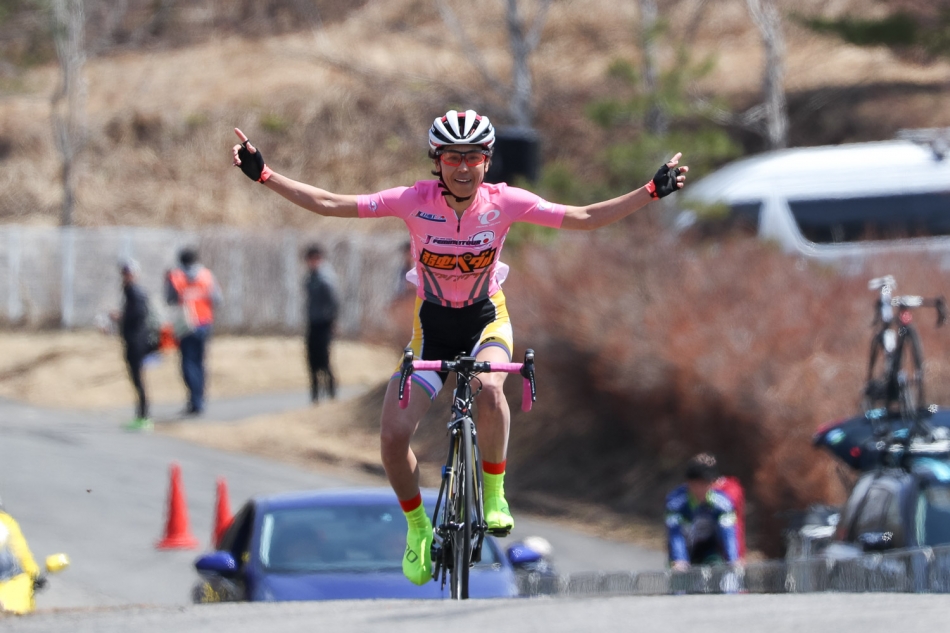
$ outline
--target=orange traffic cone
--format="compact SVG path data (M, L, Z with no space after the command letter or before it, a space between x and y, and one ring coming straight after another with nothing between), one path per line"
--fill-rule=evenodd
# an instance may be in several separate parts
M179 465L173 462L170 467L171 481L168 500L167 523L164 538L155 545L157 549L193 549L198 547L198 541L190 532L189 528L186 502L181 482L181 470Z
M224 478L220 477L217 481L215 517L215 522L213 527L212 544L214 549L218 549L222 538L225 532L230 526L233 518L231 512L226 482Z

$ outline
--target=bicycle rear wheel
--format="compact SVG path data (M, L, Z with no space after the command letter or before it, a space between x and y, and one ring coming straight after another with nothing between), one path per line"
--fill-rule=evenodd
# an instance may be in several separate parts
M877 407L883 401L886 407L888 386L889 358L884 350L883 337L883 331L877 333L872 339L869 358L868 373L862 396L861 405L863 411L867 412ZM878 359L884 353L883 367L875 375L875 369Z
M453 563L450 577L451 583L451 598L456 599L469 599L469 579L472 554L472 528L475 515L473 502L474 498L474 469L472 445L472 419L464 418L459 422L458 431L461 435L457 444L458 450L456 465L456 479L455 494L452 499L457 527L452 536Z
M911 418L917 415L920 407L925 406L923 379L923 371L921 345L916 330L908 328L902 340L901 347L897 352L899 355L897 359L896 374L898 382L898 398L902 417Z

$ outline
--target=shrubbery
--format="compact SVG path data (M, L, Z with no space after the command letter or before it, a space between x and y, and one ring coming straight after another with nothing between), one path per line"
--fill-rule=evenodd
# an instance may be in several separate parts
M536 348L539 366L539 402L532 414L520 414L520 385L510 380L513 420L509 471L513 495L526 499L537 493L555 495L568 507L571 500L598 502L618 512L660 520L664 494L679 481L685 459L707 449L719 455L724 470L741 478L750 497L750 543L772 555L781 554L782 512L816 501L842 502L845 491L832 460L811 446L811 435L819 424L856 413L866 367L874 299L865 282L874 275L895 274L899 292L930 295L950 292L946 277L931 259L919 255L871 259L846 273L783 254L770 244L737 235L711 242L675 238L644 214L615 229L589 234L564 234L554 243L527 245L508 255L513 271L505 289L516 332L517 355L527 346ZM946 380L950 331L935 329L933 311L917 315L927 360L927 393L933 402L950 401Z

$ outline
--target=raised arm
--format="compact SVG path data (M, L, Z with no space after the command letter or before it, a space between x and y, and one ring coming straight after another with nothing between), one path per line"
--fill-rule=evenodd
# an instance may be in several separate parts
M240 129L235 128L235 132L241 142L233 146L232 151L233 165L240 168L248 177L262 184L298 206L323 216L346 217L358 217L357 196L336 194L324 190L283 176L269 168L264 162L262 155L249 141Z
M592 230L615 222L633 213L653 201L676 191L684 186L688 166L677 167L682 153L677 153L669 162L662 166L652 180L642 187L622 196L582 207L568 206L560 228L574 230Z

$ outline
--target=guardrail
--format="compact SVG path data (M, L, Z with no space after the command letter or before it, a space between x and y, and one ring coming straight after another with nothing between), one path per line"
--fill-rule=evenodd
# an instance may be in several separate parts
M177 254L184 245L198 248L201 262L215 273L224 298L216 319L216 331L239 333L297 333L304 327L304 298L302 285L306 270L301 251L312 241L320 242L326 252L326 259L338 275L341 297L341 313L337 324L343 335L356 336L365 328L385 324L391 299L405 288L404 232L361 232L343 229L303 232L295 229L243 230L229 227L205 228L193 231L146 227L56 227L0 225L0 326L92 328L98 316L122 305L117 263L122 258L133 257L141 264L140 282L153 300L153 306L162 311L164 272L177 264Z
M632 595L664 595L742 593L774 594L781 593L844 592L950 593L950 546L909 549L886 553L873 553L854 558L813 558L789 561L780 560L749 563L742 567L724 565L695 567L685 572L660 571L632 572L597 572L562 575L533 573L519 575L519 591L523 596Z

